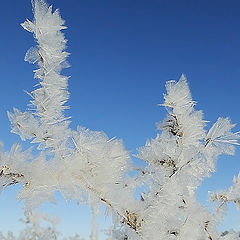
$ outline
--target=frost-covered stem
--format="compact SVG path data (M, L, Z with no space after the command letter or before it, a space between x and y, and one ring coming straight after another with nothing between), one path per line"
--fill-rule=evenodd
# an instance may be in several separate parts
M40 0L33 0L34 17L34 21L32 22L28 20L22 24L23 28L33 33L38 45L36 48L31 48L26 55L25 60L33 63L37 62L40 68L35 71L35 77L39 78L41 87L32 92L33 100L31 101L32 105L36 107L36 113L40 118L43 124L48 124L50 125L61 122L66 120L63 114L64 109L69 108L64 105L68 98L67 83L68 77L61 76L60 72L62 68L66 67L66 58L69 54L63 50L66 48L66 41L60 30L65 29L64 22L59 15L58 10L56 10L52 15L52 7L48 7L44 1Z
M240 172L237 177L236 175L233 179L233 185L228 189L224 191L222 191L215 193L211 193L210 196L212 201L219 201L225 204L231 202L235 203L239 209L240 207Z
M157 125L160 132L156 138L149 141L139 151L138 157L146 161L147 165L144 170L140 169L142 173L135 179L141 187L141 180L146 182L150 190L142 197L146 212L144 216L152 216L143 224L143 230L148 229L142 233L145 238L162 239L184 239L188 238L195 239L217 239L218 234L215 228L216 222L213 221L215 217L196 201L195 192L202 180L215 170L215 159L221 154L225 153L232 154L234 149L234 145L238 145L239 133L232 133L231 129L234 125L230 123L229 119L219 118L206 135L204 128L206 122L202 118L202 112L194 109L195 102L192 100L190 92L185 76L181 76L179 82L172 80L166 83L167 92L164 96L165 101L162 105L167 108L168 114L165 120ZM190 227L194 222L195 233L188 233ZM161 233L152 233L150 229L161 229ZM163 212L156 212L161 208Z
M208 236L208 238L209 240L213 240L213 239L210 233L209 232L208 228L209 222L210 221L206 221L205 224L204 230L205 230Z
M44 0L32 0L34 19L32 22L28 20L23 23L22 27L33 34L39 46L30 48L26 54L25 60L31 63L38 63L39 69L35 70L35 78L38 78L40 87L29 93L32 99L30 103L35 111L22 113L18 110L14 108L14 113L9 113L9 118L13 127L12 132L19 134L22 139L35 139L31 142L39 143L39 149L48 148L51 150L59 150L59 156L64 156L64 151L58 149L64 149L71 130L68 129L69 121L69 117L65 117L63 111L68 108L65 104L69 96L67 89L68 83L68 77L64 76L60 74L62 69L68 66L66 59L69 54L65 50L67 42L61 30L65 29L64 22L59 15L58 9L52 13L52 7L47 5Z
M101 200L101 202L105 204L106 206L111 208L113 212L114 212L121 218L122 218L124 223L125 223L132 229L137 233L138 233L138 229L139 231L137 224L138 224L140 220L138 218L137 214L129 212L131 211L126 210L124 214L115 206L108 200L100 195L102 194L100 193L87 183L87 182L85 179L86 186L88 190L89 190ZM143 221L142 219L141 221Z
M8 186L18 184L16 183L24 182L24 175L20 173L12 172L11 172L9 167L5 165L1 167L0 172L0 178L3 178L7 180L7 182L2 185L3 188L8 187Z

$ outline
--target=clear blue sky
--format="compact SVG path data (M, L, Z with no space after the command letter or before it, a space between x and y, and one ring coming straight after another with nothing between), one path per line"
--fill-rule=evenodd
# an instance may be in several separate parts
M127 149L134 153L136 148L144 144L147 138L156 136L155 123L163 118L165 111L156 105L164 101L162 95L165 90L165 82L170 79L178 79L181 73L185 73L188 78L193 97L198 103L197 108L204 111L205 119L212 123L220 116L226 117L230 116L234 123L239 123L236 129L240 129L239 96L240 80L240 1L236 0L105 0L49 0L49 3L60 9L61 15L66 21L68 28L65 32L68 40L69 61L72 67L64 71L65 75L70 75L69 88L71 95L69 102L71 109L66 113L72 117L72 127L74 128L79 124L94 130L103 130L111 137L116 136L123 139ZM33 78L33 66L24 62L24 53L35 44L31 34L23 30L19 25L27 18L32 19L30 0L6 0L1 2L0 15L1 28L0 45L1 52L0 59L1 72L0 109L0 139L4 142L7 150L16 141L20 142L19 138L9 133L10 129L6 111L16 107L22 110L26 108L29 98L22 90L31 91L36 82ZM210 179L206 180L198 193L199 198L203 203L207 198L207 190L221 189L230 185L234 174L236 175L240 169L240 151L238 150L235 157L222 157L217 167L218 172ZM58 211L63 223L59 228L68 234L74 233L80 224L80 233L85 229L89 219L84 207L84 214L75 203L67 204L58 196L59 202L58 206L46 205L50 212ZM21 213L21 205L13 200L18 188L11 188L0 195L0 230L5 231L9 229L18 230L22 227L17 221ZM231 227L240 228L240 213L233 208L223 224L222 229Z

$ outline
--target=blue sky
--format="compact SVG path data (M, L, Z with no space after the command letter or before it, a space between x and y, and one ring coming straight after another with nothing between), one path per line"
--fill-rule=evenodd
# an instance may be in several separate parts
M183 72L188 78L194 100L198 102L197 109L202 109L206 120L211 124L220 116L226 117L230 116L233 123L239 123L235 129L240 129L239 99L240 75L240 19L239 14L240 2L236 0L114 0L52 0L48 2L61 10L61 15L66 21L68 28L65 32L68 43L68 50L71 54L69 60L72 67L64 71L65 75L70 75L69 88L71 95L69 102L71 108L66 114L72 116L72 128L81 125L94 130L102 130L112 137L122 138L127 149L135 154L136 148L143 145L147 139L156 136L155 123L159 121L164 117L165 111L156 105L164 101L162 95L165 91L165 82L170 79L178 79ZM35 45L32 35L23 30L19 25L27 18L32 19L30 0L9 0L1 2L0 12L1 30L0 44L1 48L0 62L1 72L0 117L1 121L0 128L1 133L0 138L4 143L7 150L14 142L21 142L18 137L10 133L10 128L6 113L14 107L24 110L30 98L22 90L31 91L36 82L33 78L33 66L24 62L24 54L31 46ZM217 167L218 172L204 182L198 192L198 197L203 203L207 198L207 191L224 188L230 185L234 174L236 175L240 169L240 151L238 150L235 157L221 157ZM74 203L66 204L62 198L58 197L59 202L57 206L45 205L49 212L55 212L63 219L60 228L68 234L85 231L89 217L86 208L82 209ZM14 200L18 188L11 188L0 194L0 230L12 229L18 231L21 227L17 220L21 214L21 205ZM232 207L221 228L235 227L240 229L240 213Z

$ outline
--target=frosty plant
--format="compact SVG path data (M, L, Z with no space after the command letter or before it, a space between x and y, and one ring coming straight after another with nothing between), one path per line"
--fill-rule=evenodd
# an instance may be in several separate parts
M138 157L144 161L147 165L138 167L131 163L129 153L125 149L121 140L110 139L102 132L92 131L79 126L76 131L69 128L70 119L64 115L64 110L68 108L65 104L69 96L67 89L68 77L61 75L61 70L68 66L67 62L66 41L61 30L66 29L57 9L54 13L43 0L33 0L34 21L28 20L22 24L23 28L32 33L38 44L26 52L25 61L38 64L38 69L34 70L34 77L39 79L39 86L29 94L31 98L31 109L24 112L17 109L8 114L12 127L12 132L18 134L23 141L30 141L38 148L39 156L32 156L30 151L22 152L19 144L14 144L9 152L1 152L0 165L0 185L2 189L10 185L20 183L22 187L17 198L24 201L26 212L30 213L38 206L46 201L54 201L54 194L57 190L67 199L75 199L80 203L86 203L91 207L93 215L90 239L97 240L97 229L96 218L100 210L100 206L104 204L113 219L113 226L106 231L106 239L129 240L195 240L240 239L238 233L232 231L225 235L218 232L217 227L223 216L227 203L233 202L240 207L240 175L234 178L233 185L227 190L211 194L210 198L217 203L214 213L209 212L206 207L197 202L195 194L196 190L203 180L215 171L216 159L222 154L234 154L234 145L239 145L238 141L240 134L230 131L234 126L228 118L219 118L207 133L205 127L206 122L202 118L202 112L194 109L195 103L192 99L186 78L182 75L179 81L168 81L166 85L167 92L164 96L163 106L167 109L167 115L163 122L157 124L159 132L155 138L146 142L145 146L139 148ZM136 198L135 191L144 185L145 191L141 193L140 199ZM133 171L137 172L133 177L129 173Z
M56 216L52 218L52 219L45 215L45 214L41 213L35 214L30 213L26 214L26 220L21 219L21 220L25 225L25 229L22 230L18 235L19 236L15 236L13 232L9 231L7 235L5 237L0 231L0 239L3 240L56 240L60 235L61 237L61 233L57 231L56 226L59 220ZM63 240L85 240L82 238L80 238L80 236L76 234L75 236L67 238L68 237L64 237ZM49 223L45 227L41 226L41 222Z

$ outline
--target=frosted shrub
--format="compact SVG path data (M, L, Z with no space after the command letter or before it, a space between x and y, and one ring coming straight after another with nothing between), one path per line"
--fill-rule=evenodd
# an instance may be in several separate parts
M38 45L29 49L24 59L31 63L38 63L38 67L34 72L34 77L39 79L39 86L30 93L32 109L24 112L17 109L8 114L12 127L12 132L18 134L23 141L31 141L37 148L39 152L38 156L32 156L31 151L22 152L21 147L17 144L13 145L9 152L1 151L0 164L0 186L2 190L10 185L20 183L22 187L17 198L24 201L27 214L31 213L35 208L46 201L54 201L54 194L57 190L67 199L75 199L82 203L88 204L92 209L92 230L89 239L97 240L97 229L96 218L100 210L100 206L104 204L112 215L113 225L110 229L106 230L107 240L168 240L173 239L180 240L215 240L219 239L230 240L240 239L239 234L231 231L225 234L218 232L217 227L223 216L227 203L234 202L239 208L240 200L240 175L234 178L233 186L226 190L211 194L211 199L217 203L213 214L196 200L196 190L204 179L210 176L215 170L217 158L223 154L234 154L234 146L239 145L238 141L240 134L232 132L233 125L228 118L219 118L209 131L205 130L206 121L202 117L202 112L194 109L195 103L192 99L186 78L183 74L178 81L168 81L166 85L167 92L164 96L163 106L167 109L167 117L157 125L159 132L155 138L146 142L145 146L138 148L138 157L144 161L147 165L137 168L132 164L129 153L125 149L121 140L108 138L103 132L92 131L80 126L75 131L69 128L70 119L64 113L69 95L67 88L68 84L68 77L61 75L61 70L69 66L66 59L69 54L65 51L66 41L61 30L65 29L64 23L59 14L58 10L54 11L42 0L33 0L34 21L28 20L22 24L23 28L32 33ZM135 197L135 190L142 186L146 189L141 194L140 201ZM137 170L135 178L129 173Z

